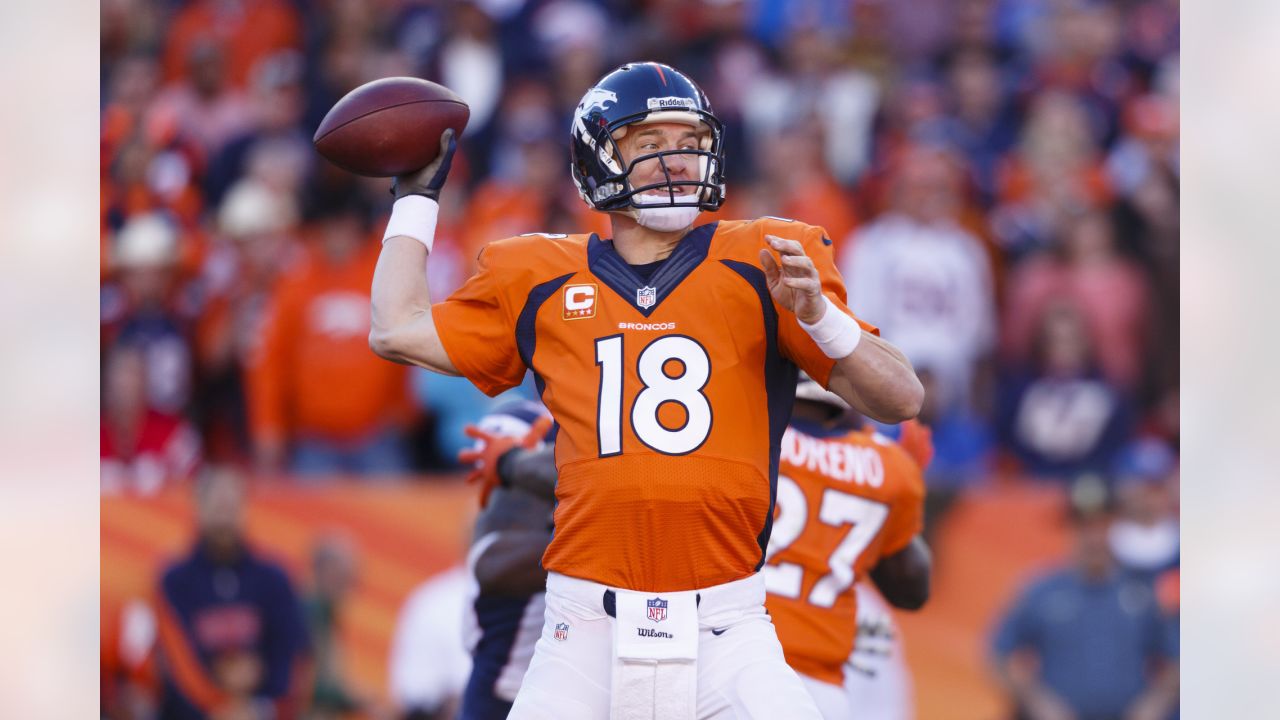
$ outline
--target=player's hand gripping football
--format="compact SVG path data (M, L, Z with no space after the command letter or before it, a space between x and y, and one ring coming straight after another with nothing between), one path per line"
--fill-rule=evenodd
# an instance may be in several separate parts
M901 432L898 443L916 462L922 471L927 469L934 455L934 447L932 442L931 429L914 418L901 423Z
M801 322L812 324L819 322L826 308L821 289L821 279L811 259L806 255L800 242L766 234L766 241L777 255L764 248L760 249L760 258L771 295L778 304L794 313Z
M394 179L391 190L396 200L411 195L421 195L438 202L441 190L446 180L457 145L452 128L444 130L441 136L441 149L435 160L420 170L407 174L398 176Z
M481 507L485 506L493 489L501 484L498 468L500 458L507 452L516 448L534 450L545 437L552 424L550 419L544 416L538 418L522 438L492 433L472 424L465 426L464 431L466 435L480 442L478 447L460 451L457 457L460 463L474 464L474 468L466 478L467 483L480 483L481 494L479 498Z

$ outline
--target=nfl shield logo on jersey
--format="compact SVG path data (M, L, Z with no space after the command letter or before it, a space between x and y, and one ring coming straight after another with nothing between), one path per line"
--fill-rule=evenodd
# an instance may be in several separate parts
M563 641L567 640L569 625L566 623L557 623L555 626L553 636L558 641Z
M655 622L660 622L667 618L668 601L656 597L647 601L648 618Z
M647 309L653 306L656 302L656 288L647 286L637 289L637 299L636 304L643 309Z

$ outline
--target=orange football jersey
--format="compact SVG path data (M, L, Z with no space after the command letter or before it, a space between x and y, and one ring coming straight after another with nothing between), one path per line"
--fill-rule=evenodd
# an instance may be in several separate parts
M866 431L828 431L799 422L788 428L783 437L777 496L777 511L764 569L767 591L766 607L772 617L787 660L796 671L816 679L836 684L843 684L843 665L853 650L857 625L854 583L864 577L882 558L903 549L922 528L925 490L920 468L903 449L882 435Z
M544 403L560 426L556 442L557 482L554 537L542 561L547 570L616 587L644 591L683 591L743 579L760 568L772 523L774 488L780 442L792 406L797 365L824 384L833 365L789 312L774 304L758 259L766 233L801 241L821 274L825 293L846 313L844 284L834 266L830 242L819 227L770 218L753 221L724 221L693 228L647 280L621 258L610 242L593 235L527 235L491 243L479 255L480 271L452 296L431 309L444 348L459 371L490 396L517 385L531 368Z

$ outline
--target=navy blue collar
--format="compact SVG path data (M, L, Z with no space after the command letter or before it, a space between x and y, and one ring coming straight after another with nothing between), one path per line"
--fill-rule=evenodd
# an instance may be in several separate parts
M611 240L603 240L593 233L588 242L588 263L592 273L644 316L649 317L672 291L705 260L718 223L714 222L691 229L680 241L671 254L646 282L617 252Z

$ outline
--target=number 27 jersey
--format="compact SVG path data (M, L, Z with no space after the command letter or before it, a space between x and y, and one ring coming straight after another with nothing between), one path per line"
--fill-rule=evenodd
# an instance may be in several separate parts
M651 276L642 279L609 243L594 236L523 236L491 243L480 255L480 271L449 299L432 307L433 319L445 350L458 371L491 396L518 384L531 368L543 401L558 422L555 533L543 559L545 569L634 591L676 591L702 588L746 577L760 568L768 540L780 441L792 405L797 365L824 385L833 365L801 327L793 314L774 304L758 259L766 233L800 241L820 272L824 293L846 313L844 288L822 229L790 221L763 220L713 223L692 229Z
M925 487L919 467L903 448L877 433L862 430L828 431L796 422L784 434L777 498L777 510L765 568L767 604L789 665L801 674L833 684L843 683L843 666L854 648L857 625L857 598L854 583L866 577L881 559L902 549L922 530Z

